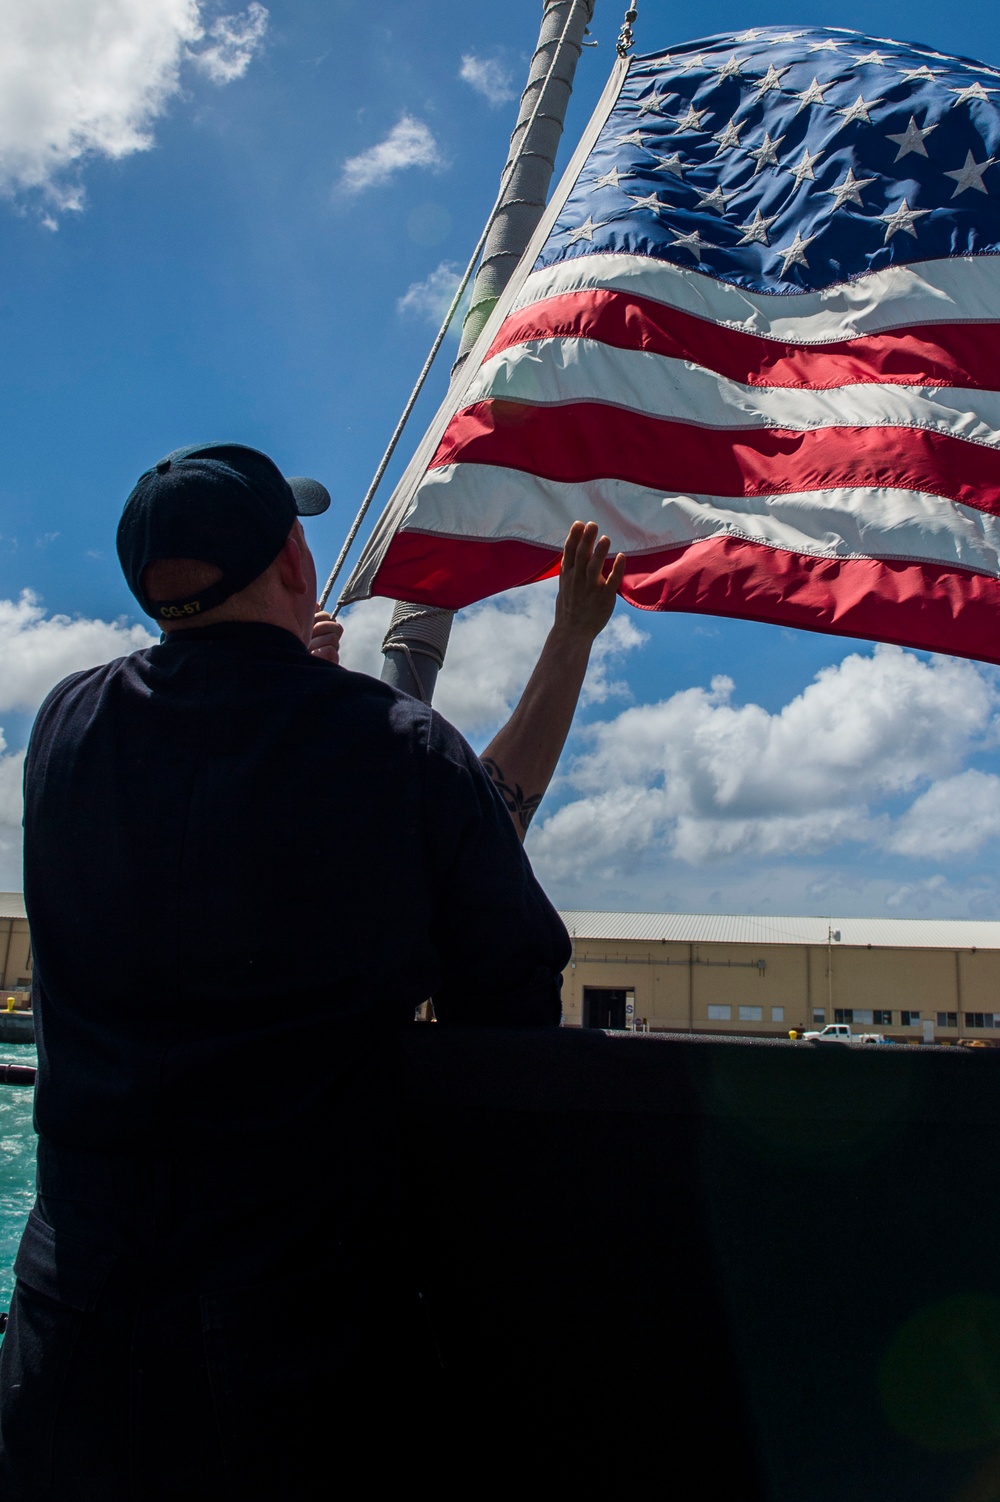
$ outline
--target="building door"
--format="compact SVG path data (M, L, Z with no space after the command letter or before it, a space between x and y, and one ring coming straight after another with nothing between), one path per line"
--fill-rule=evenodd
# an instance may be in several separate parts
M583 987L583 1027L624 1030L626 1023L626 989Z

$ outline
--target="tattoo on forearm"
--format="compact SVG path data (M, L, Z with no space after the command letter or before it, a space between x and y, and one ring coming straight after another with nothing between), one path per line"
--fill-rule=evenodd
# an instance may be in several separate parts
M526 795L518 783L512 787L506 782L502 770L492 758L484 757L482 763L489 776L498 789L507 808L520 824L521 828L526 831L542 799L543 793Z

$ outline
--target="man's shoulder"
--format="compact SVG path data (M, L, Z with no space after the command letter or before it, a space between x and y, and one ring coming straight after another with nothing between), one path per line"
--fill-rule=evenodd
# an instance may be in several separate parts
M76 702L91 695L98 695L109 680L119 674L124 666L133 658L145 656L150 649L144 648L126 656L118 657L99 665L79 670L64 677L50 690L40 706L37 719L41 719L48 713L70 702Z

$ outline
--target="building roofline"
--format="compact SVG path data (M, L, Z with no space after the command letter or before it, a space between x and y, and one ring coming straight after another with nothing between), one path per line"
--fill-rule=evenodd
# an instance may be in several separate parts
M841 948L900 948L968 950L1000 950L1000 921L991 920L848 917L622 912L591 910L562 910L561 916L572 936L579 939L643 942L732 943L756 945L834 945Z

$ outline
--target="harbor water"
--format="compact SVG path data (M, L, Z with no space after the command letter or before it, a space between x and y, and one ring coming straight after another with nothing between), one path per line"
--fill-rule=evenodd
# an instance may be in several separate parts
M0 1085L0 1311L8 1309L13 1288L13 1262L23 1227L34 1199L35 1163L35 1136L32 1123L33 1090L27 1087ZM0 1045L0 1063L14 1063L34 1066L38 1059L34 1045Z

